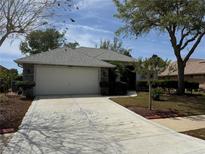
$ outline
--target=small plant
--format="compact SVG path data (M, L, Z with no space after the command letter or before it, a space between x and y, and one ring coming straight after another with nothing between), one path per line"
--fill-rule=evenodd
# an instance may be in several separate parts
M23 92L23 96L24 95L29 98L30 97L32 97L32 89L35 85L35 82L33 81L18 81L17 80L16 85L19 90L20 92L21 90L20 94L21 93Z
M156 88L152 90L152 96L153 100L155 100L159 101L160 99L160 97L163 93L163 89L161 88Z

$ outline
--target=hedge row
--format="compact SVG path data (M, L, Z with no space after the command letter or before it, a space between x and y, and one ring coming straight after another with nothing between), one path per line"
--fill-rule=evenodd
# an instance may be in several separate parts
M176 89L178 88L178 81L172 80L154 80L156 81L152 81L152 87L155 88L159 87L161 88ZM199 83L193 82L185 81L185 88L191 90L195 89L199 89ZM136 89L140 91L141 90L148 90L148 81L138 81Z
M27 89L31 88L35 86L35 82L33 81L17 81L13 84L17 87L17 89L21 87L21 88L26 89Z

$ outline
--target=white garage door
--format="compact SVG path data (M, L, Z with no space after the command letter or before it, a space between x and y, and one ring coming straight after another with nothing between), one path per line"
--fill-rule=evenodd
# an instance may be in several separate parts
M37 65L35 67L35 80L36 84L35 89L35 95L63 95L70 94L74 95L83 94L98 94L99 92L99 68L74 67L58 66Z

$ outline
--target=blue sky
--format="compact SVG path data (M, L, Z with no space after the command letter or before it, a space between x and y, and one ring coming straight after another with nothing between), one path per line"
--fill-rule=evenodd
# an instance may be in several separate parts
M112 40L115 35L115 31L122 25L121 21L112 16L116 13L116 9L112 1L113 0L79 0L78 5L80 9L78 10L74 10L69 13L69 17L75 18L76 22L74 23L69 22L68 16L61 16L53 18L51 22L55 24L57 28L62 30L68 28L66 35L67 41L72 42L76 41L80 43L81 46L94 47L103 39L108 39ZM167 34L157 31L153 31L148 34L137 39L133 37L126 38L122 38L125 47L132 49L132 56L136 58L141 57L149 57L154 54L158 55L165 59L169 59L173 60L175 59ZM4 43L0 48L0 65L10 68L18 68L19 72L21 70L13 61L13 60L23 56L19 49L19 44L23 37L14 39L7 39ZM205 58L205 38L203 40L192 57L197 58ZM65 23L61 22L64 20L68 21ZM63 12L59 12L57 13L63 14Z

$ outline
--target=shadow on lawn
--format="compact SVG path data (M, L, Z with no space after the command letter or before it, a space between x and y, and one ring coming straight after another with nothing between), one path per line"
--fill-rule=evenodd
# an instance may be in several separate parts
M14 154L19 153L23 154L32 153L38 153L42 154L47 153L73 154L80 153L100 153L104 154L113 153L123 153L119 150L123 148L112 140L112 142L95 129L95 126L89 122L86 118L84 119L74 119L74 116L70 115L70 117L64 115L60 113L53 113L46 118L41 116L36 115L30 115L32 118L22 124L20 129L14 136L8 146L3 153L12 153ZM64 125L66 119L69 119L69 125Z

